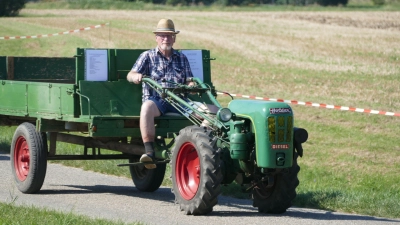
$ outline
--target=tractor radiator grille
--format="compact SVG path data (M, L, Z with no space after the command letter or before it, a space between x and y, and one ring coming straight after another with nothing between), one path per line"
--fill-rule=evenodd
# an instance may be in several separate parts
M270 116L272 117L268 117L268 129L269 139L270 143L275 143L290 142L292 141L293 123L293 116Z

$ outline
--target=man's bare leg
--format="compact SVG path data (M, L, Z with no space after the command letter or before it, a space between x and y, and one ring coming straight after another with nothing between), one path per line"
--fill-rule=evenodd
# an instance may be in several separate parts
M155 133L154 118L160 116L161 114L155 103L151 101L145 101L142 105L140 115L140 129L143 142L145 146L145 152L140 159L141 162L152 162L154 159L154 147ZM152 169L156 168L156 164L145 164L146 169Z

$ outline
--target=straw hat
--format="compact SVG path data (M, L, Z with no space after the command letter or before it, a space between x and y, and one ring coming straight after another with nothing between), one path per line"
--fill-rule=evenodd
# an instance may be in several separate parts
M155 31L152 32L155 33L170 33L177 34L181 31L175 31L175 29L173 21L170 19L161 19L158 23Z

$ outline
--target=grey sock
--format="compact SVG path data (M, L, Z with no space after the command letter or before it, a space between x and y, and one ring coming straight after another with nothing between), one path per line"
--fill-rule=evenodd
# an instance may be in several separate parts
M154 155L154 142L145 142L144 145L146 154Z

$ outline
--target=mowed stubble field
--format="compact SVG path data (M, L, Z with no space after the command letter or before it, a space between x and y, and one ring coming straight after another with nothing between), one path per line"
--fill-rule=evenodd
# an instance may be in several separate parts
M233 93L337 105L396 112L400 112L400 12L210 12L164 11L42 10L24 9L18 18L0 18L0 36L13 36L49 34L110 22L109 26L88 31L46 38L17 40L0 40L0 55L62 57L74 55L77 47L104 48L133 48L146 49L155 47L155 39L152 31L160 18L171 18L180 32L177 36L177 42L174 47L178 49L209 49L216 60L212 62L212 78L217 90ZM301 167L299 193L296 205L321 208L380 216L400 217L400 136L400 117L394 117L311 107L291 105L294 109L296 126L306 128L309 132L309 141L304 144L304 157L298 161ZM229 102L229 97L218 96L225 105Z

